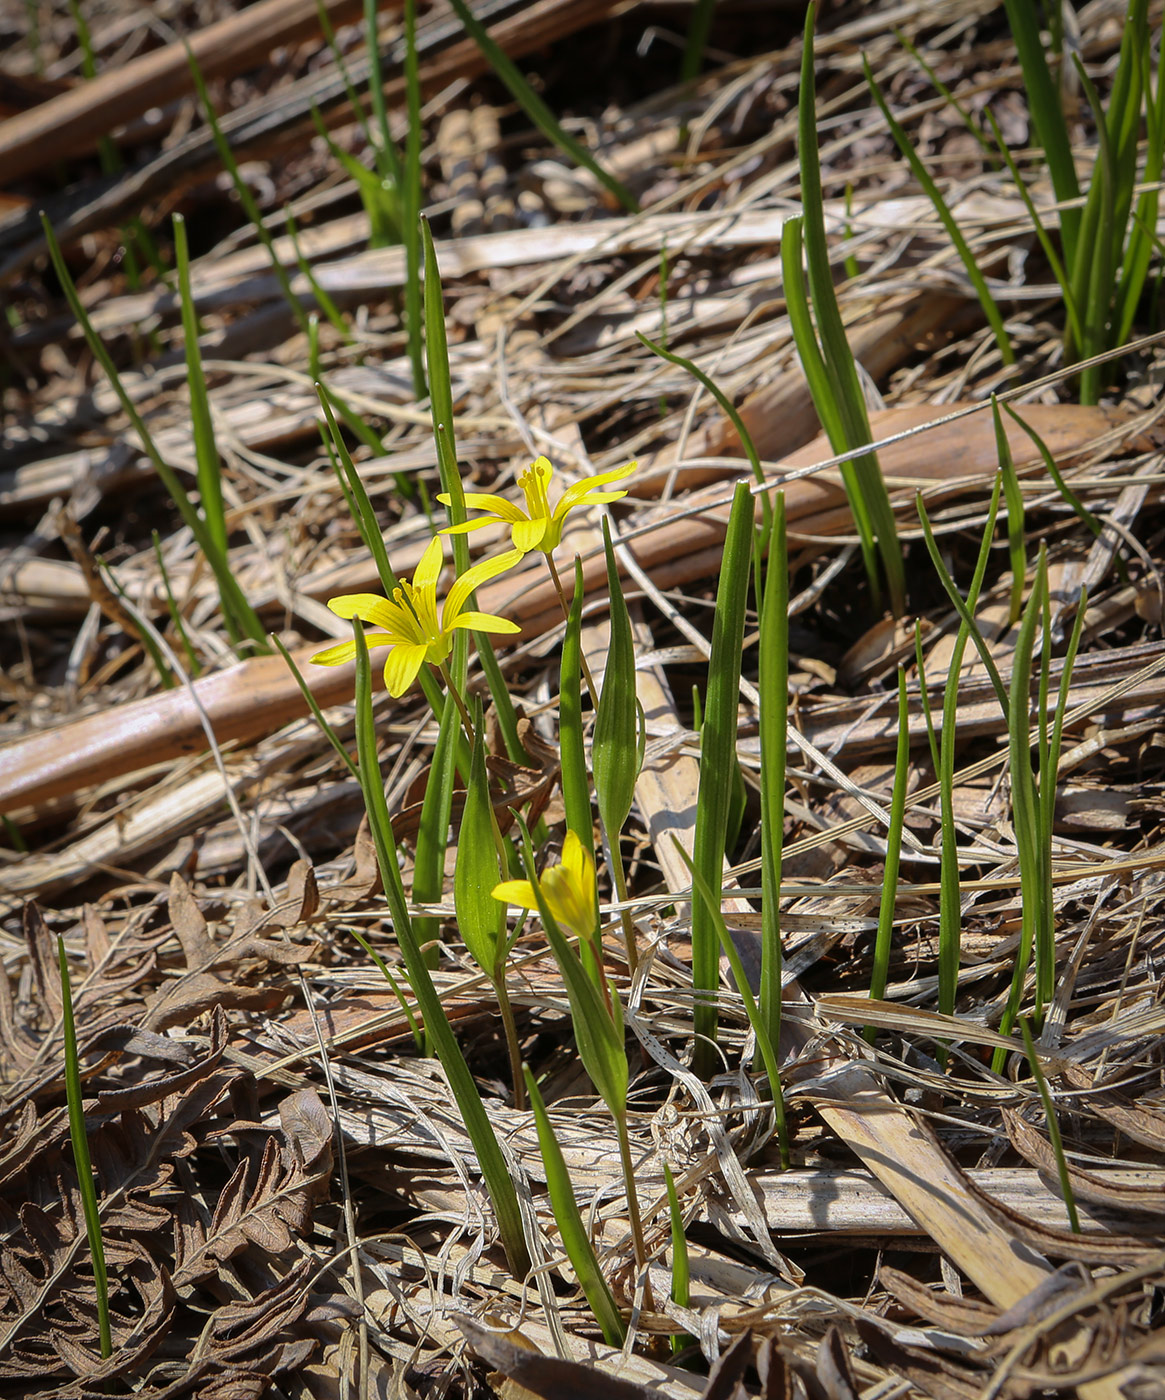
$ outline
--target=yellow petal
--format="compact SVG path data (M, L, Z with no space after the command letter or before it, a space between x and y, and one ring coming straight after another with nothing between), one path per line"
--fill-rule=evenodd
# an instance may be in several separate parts
M498 519L512 522L526 517L519 507L500 495L489 493L467 493L464 497L465 506L469 509L480 509L489 511ZM447 498L437 497L447 502Z
M520 625L497 615L472 610L460 613L449 626L450 630L459 629L468 629L493 633L517 634L522 630Z
M567 488L556 510L556 514L564 508L568 510L584 496L590 499L598 499L590 496L591 492L607 483L625 478L637 468L639 462L634 461L624 466L610 471L593 475L582 480ZM625 490L610 499L618 499L625 495Z
M537 897L531 881L512 880L499 883L492 891L493 897L501 902L527 909L537 909Z
M456 579L450 588L442 613L442 625L445 630L451 629L465 604L476 588L505 572L519 562L522 557L521 551L515 549L483 560L472 566Z
M356 645L354 640L349 640L321 651L313 655L309 660L314 664L325 666L338 666L354 659L356 651Z
M411 640L411 629L415 630L411 616L397 604L375 594L341 595L328 601L328 608L339 616L349 620L357 615L364 621L383 629L390 639Z
M385 684L391 696L398 697L405 693L413 683L426 659L428 647L417 644L400 644L394 646L385 662L384 673Z
M435 586L444 564L443 547L439 537L434 535L416 567L412 581L413 587L418 590L426 587Z
M523 553L539 548L543 543L549 521L547 517L543 516L536 519L523 519L512 524L512 539L516 549Z

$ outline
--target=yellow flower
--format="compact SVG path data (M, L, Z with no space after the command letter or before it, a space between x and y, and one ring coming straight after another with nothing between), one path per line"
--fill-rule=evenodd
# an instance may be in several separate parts
M577 506L611 502L623 498L627 490L604 491L598 488L629 475L639 464L634 461L620 468L586 478L568 487L554 507L550 505L548 489L553 473L552 465L545 456L537 458L517 480L525 499L525 510L494 493L467 493L464 498L467 507L490 512L486 516L449 527L441 532L447 534L464 533L495 523L508 524L511 530L513 544L522 554L538 548L549 555L561 542L563 524L568 513ZM452 497L442 492L436 499L448 506Z
M561 864L547 868L541 875L539 882L544 900L555 921L582 937L593 940L598 924L598 903L594 860L573 830L568 830L563 847ZM499 883L492 891L494 899L528 909L538 909L537 896L531 880L512 880Z
M328 600L328 607L345 620L357 616L383 630L365 634L369 648L386 645L392 648L384 665L385 687L393 697L402 695L411 685L426 661L436 665L445 661L451 651L454 631L460 628L496 633L519 633L519 625L493 614L462 610L475 588L506 571L522 558L517 549L476 564L457 578L450 587L438 621L436 587L443 564L442 541L434 536L419 561L411 583L403 581L390 600L375 594L344 595ZM316 654L310 659L317 665L338 666L355 658L356 642L350 639Z

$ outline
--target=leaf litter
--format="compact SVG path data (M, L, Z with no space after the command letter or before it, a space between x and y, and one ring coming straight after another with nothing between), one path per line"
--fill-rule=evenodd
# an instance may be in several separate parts
M640 459L631 497L611 512L628 564L649 755L625 838L642 966L617 975L631 1033L633 1154L648 1227L652 1308L638 1306L617 1140L572 1052L563 982L538 933L524 931L511 956L511 994L605 1272L632 1325L623 1353L606 1348L561 1256L531 1117L513 1110L490 988L467 960L446 902L435 978L501 1133L539 1270L526 1282L506 1271L469 1141L436 1063L419 1057L402 1007L349 929L366 938L402 982L357 789L305 713L282 662L233 659L190 535L175 525L106 384L92 375L30 233L34 198L56 194L23 174L0 218L0 270L15 317L5 332L3 618L0 793L10 826L0 874L0 1389L18 1396L240 1397L318 1393L785 1396L1151 1395L1161 1387L1161 1119L1162 489L1158 346L1143 343L1100 408L1067 403L1054 292L1021 204L869 5L850 4L821 21L819 111L829 227L859 262L839 295L872 410L897 513L931 678L942 674L954 618L918 546L917 487L958 580L969 574L995 462L986 398L1010 385L957 259L894 152L860 81L861 54L918 136L963 230L981 249L1029 388L1017 403L1104 532L1095 539L1049 481L1028 439L1012 436L1030 541L1048 541L1059 613L1089 584L1088 626L1070 692L1053 868L1060 981L1039 1047L1054 1088L1082 1230L1070 1232L1035 1086L987 1068L1021 927L1001 716L973 653L960 680L958 818L965 843L958 1025L936 1014L937 811L910 631L877 625L859 594L845 500L829 457L794 357L774 254L795 199L796 26L749 32L746 7L722 6L704 75L677 88L637 5L618 22L644 35L649 92L615 66L609 106L585 117L589 138L647 211L624 217L503 106L500 126L514 212L452 239L440 183L431 192L447 306L459 453L474 490L504 490L542 452L577 478ZM346 634L322 603L376 584L319 445L307 355L260 248L224 207L182 97L164 111L173 140L125 128L130 170L102 190L81 146L64 152L82 179L66 231L88 303L169 461L194 466L176 301L157 278L131 287L117 253L133 187L158 226L174 200L217 221L191 271L233 519L232 569L297 659ZM788 958L783 1049L795 1167L781 1173L739 994L721 986L721 1070L706 1084L692 1076L688 881L670 837L691 841L699 744L689 694L700 683L731 486L745 465L733 428L679 370L644 353L635 332L682 347L736 402L769 472L786 476L794 589L784 909ZM428 415L414 405L395 290L405 275L398 249L370 249L352 188L305 139L303 95L335 61L316 36L218 91L269 213L290 201L320 280L358 328L354 346L323 333L327 383L380 431L388 455L356 453L397 573L413 571L430 531L396 481L436 482ZM556 785L557 602L534 566L480 592L524 626L505 663L531 765L490 744L494 807L545 819L558 860L564 818ZM1014 50L991 5L904 7L898 23L970 104L997 103L1013 147L1029 141ZM93 1280L65 1116L58 932L69 948L88 1128L110 1272L115 1351L101 1359ZM896 731L887 695L899 663L911 677L911 786L891 977L883 1002L866 1001ZM437 730L419 703L379 698L376 707L395 835L410 849ZM99 589L98 554L139 617L166 620L152 528L203 676L163 692L128 613ZM540 4L507 20L565 109L579 99L564 58L609 6ZM421 58L437 115L500 95L439 32L436 6ZM755 809L748 807L723 908L746 966L757 963ZM606 651L597 531L581 522L566 537L585 557L585 651L600 672ZM663 1160L674 1172L690 1240L692 1297L672 1304ZM1098 72L1116 53L1122 7L1107 0L1081 10L1073 42ZM980 602L994 658L1007 677L1014 648L1002 554ZM755 784L755 657L746 627L738 760ZM308 678L351 749L350 676ZM275 123L300 138L285 162L248 143L282 82ZM41 31L41 53L67 74L71 37L55 19ZM98 40L105 54L141 23L128 9ZM16 86L32 55L26 43L3 60ZM612 912L604 950L618 970L622 935ZM457 166L437 148L425 158L437 181ZM332 106L333 131L358 143L350 115ZM665 1344L676 1333L695 1339L677 1365Z

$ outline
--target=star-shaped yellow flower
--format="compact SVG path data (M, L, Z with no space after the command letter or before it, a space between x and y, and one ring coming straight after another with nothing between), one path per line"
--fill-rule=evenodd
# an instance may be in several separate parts
M554 919L580 937L593 941L598 927L598 903L594 859L573 830L568 830L563 847L561 864L544 869L539 881L542 895ZM492 891L494 899L526 909L538 909L537 897L532 882L527 880L512 880L499 883Z
M343 595L329 600L327 606L345 620L357 616L383 630L366 633L368 647L387 646L391 647L384 669L385 684L391 696L400 696L411 686L425 661L439 666L450 654L454 632L460 628L495 633L518 633L522 629L514 622L492 614L463 610L473 590L515 565L523 555L516 549L474 565L452 583L438 620L436 586L444 562L441 540L434 536L419 561L411 582L403 581L390 600L374 594ZM350 639L313 655L313 663L336 667L355 658L356 642Z
M578 506L611 502L623 498L627 490L606 491L599 488L630 475L639 464L635 461L616 469L588 477L568 487L556 504L551 508L548 491L553 473L551 462L543 456L536 459L517 480L525 499L525 510L495 493L467 493L464 498L466 507L489 512L486 516L448 527L441 534L466 533L494 523L508 524L511 529L513 546L524 554L537 548L550 555L561 542L564 521L570 511ZM442 492L436 499L449 506L451 497Z

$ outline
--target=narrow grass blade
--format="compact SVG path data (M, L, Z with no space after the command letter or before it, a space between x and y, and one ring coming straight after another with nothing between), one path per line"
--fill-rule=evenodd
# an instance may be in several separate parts
M594 858L594 834L589 781L586 764L582 709L581 649L581 622L584 592L581 560L576 557L574 591L562 648L560 667L559 734L562 791L568 829L574 831L588 853Z
M427 358L431 415L441 488L451 499L447 508L449 524L462 524L467 518L462 484L457 465L452 392L441 280L435 249L427 221L422 221L421 227L424 261L425 346ZM449 670L459 691L465 692L468 658L468 634L458 631ZM453 534L452 538L455 572L459 576L469 568L469 547L465 534Z
M610 641L595 721L592 748L592 767L600 817L612 846L616 843L631 808L638 771L639 728L635 678L635 652L630 620L623 594L608 525L604 519L603 525L610 607Z
M347 931L367 954L386 980L397 999L408 1024L417 1050L419 1054L426 1054L425 1037L424 1031L416 1019L412 1005L386 962L363 935L355 927L349 927Z
M1004 496L1007 508L1008 543L1012 577L1009 599L1009 626L1014 626L1021 614L1023 589L1027 571L1024 544L1025 517L1023 499L1006 432L1003 425L997 398L992 394L991 399L998 465L1002 479Z
M921 627L916 619L914 630L915 655L920 691L920 699L926 726L930 754L934 773L937 777L940 765L938 742L934 726L923 653Z
M197 678L201 673L201 664L190 640L182 615L175 598L161 548L160 537L158 530L152 530L151 535L154 552L171 621L179 638L185 656L187 669L193 678Z
M466 31L478 46L485 58L527 116L546 138L581 166L589 170L628 212L634 214L640 212L638 203L622 183L609 174L587 150L564 130L549 109L531 88L517 67L494 40L463 0L449 0L450 5Z
M290 653L279 637L271 633L271 642L283 658L292 674L303 697L318 725L332 747L354 778L359 778L358 767L340 739L334 728L327 720L315 697Z
M1005 0L1005 9L1023 73L1025 91L1038 138L1045 154L1057 201L1067 203L1077 200L1080 193L1070 139L1056 84L1044 50L1040 32L1039 7L1026 0ZM1061 236L1065 251L1065 261L1070 267L1075 261L1080 221L1080 209L1071 207L1061 210Z
M531 1266L516 1192L490 1118L449 1022L414 933L397 860L377 752L371 693L371 667L362 625L357 617L353 622L356 651L356 705L358 750L361 784L388 905L413 992L424 1020L425 1035L436 1049L475 1152L497 1219L499 1231L512 1272L521 1279Z
M326 399L331 407L353 434L357 438L376 455L382 457L388 454L383 440L370 424L351 408L343 398L326 382L320 351L318 318L314 312L308 316L309 372L317 389L317 395ZM412 498L416 495L415 486L408 477L398 473L395 479L404 496Z
M163 689L175 689L178 683L153 633L146 627L134 626L134 634L151 661ZM113 570L103 557L98 556L96 561L98 570L112 593L118 597L131 615L136 619L137 615L132 602Z
M446 696L423 801L414 855L413 904L439 903L443 896L444 878L456 767L457 742L461 731L461 716L452 694ZM440 934L440 919L434 916L420 915L413 918L414 929L426 961L434 969L439 962L439 951L435 944Z
M452 390L440 271L428 221L419 220L424 270L424 324L431 413L442 493L449 493L448 520L451 525L466 521L463 484L458 472ZM522 751L517 732L517 720L511 695L498 665L491 635L477 631L474 641L511 757L518 761ZM468 661L468 633L462 630L455 637L451 669L456 684L464 692ZM452 539L455 571L459 576L470 566L469 546L465 534L453 534Z
M665 346L652 341L637 330L636 335L640 342L661 358L683 369L693 377L712 395L735 429L751 467L756 482L763 487L766 480L755 444L740 414L731 401L706 373L701 370L693 361L669 351ZM768 537L771 530L772 506L768 493L763 493L760 498L762 517L762 551L768 547Z
M217 448L199 345L199 328L191 288L185 219L177 212L173 218L174 243L190 402L191 420L197 467L197 480L203 514L208 532L220 551L225 554L228 544L221 476L221 463Z
M298 236L298 228L290 207L285 205L284 216L288 236L292 244L299 270L307 281L318 306L333 327L345 342L351 343L352 333L334 301L320 283L310 263L302 251Z
M1054 1103L1044 1075L1030 1026L1026 1018L1020 1018L1020 1026L1030 1067L1044 1106L1049 1139L1056 1162L1062 1195L1072 1231L1079 1235L1081 1228L1074 1193L1065 1155Z
M1014 185L1025 205L1039 241L1063 295L1068 326L1074 343L1079 344L1082 340L1082 329L1070 277L1042 221L1015 161L1006 144L996 119L989 109L985 109L985 114L990 125L997 148L1008 168Z
M1002 486L1001 476L997 475L990 501L987 520L965 607L952 650L944 692L942 732L937 754L936 769L940 790L940 883L938 989L939 1010L944 1014L954 1015L961 958L961 884L954 803L955 763L958 738L958 703L963 663L968 639L978 630L974 622L974 614L988 564ZM933 728L930 723L928 698L927 711L932 755L935 751Z
M795 217L786 220L782 228L781 251L783 284L793 337L814 405L823 428L836 452L849 451L843 423L833 386L812 322L802 266L803 218ZM871 519L851 462L841 465L843 482L854 518L865 570L876 603L881 598L877 559L877 544Z
M698 76L702 68L707 41L715 8L715 0L694 0L683 52L680 77L681 82L689 82Z
M67 958L63 939L58 934L57 943L61 983L65 1078L70 1136L94 1274L101 1355L104 1359L113 1355L108 1283L100 1217L88 1145L80 1070Z
M701 879L711 892L712 903L695 901L692 911L692 952L693 984L698 997L694 1018L695 1041L693 1067L696 1073L707 1076L713 1067L717 1022L716 994L719 980L719 941L716 923L723 880L727 815L730 801L732 764L736 761L741 660L745 615L750 581L754 515L753 500L748 486L741 481L736 486L728 525L714 615L704 719L701 734L701 755L693 858Z
M910 746L908 698L905 673L900 666L898 676L898 737L885 862L879 916L870 986L870 999L880 1000L884 997L888 978L906 801ZM873 1044L876 1029L869 1025L864 1032L866 1040Z
M416 0L404 0L405 74L407 123L401 191L401 219L406 268L404 291L405 328L415 396L420 400L427 396L422 344L422 300L420 230L423 126L416 35Z
M378 129L379 141L376 145L377 162L382 174L400 192L404 182L402 163L392 136L385 98L378 27L378 0L364 0L363 14L366 51L369 63L369 93L375 124Z
M479 704L474 717L475 739L462 819L458 834L454 874L454 900L458 929L469 952L489 979L497 995L510 1059L515 1108L524 1107L523 1080L520 1047L505 978L505 961L510 946L506 937L506 907L492 896L493 889L508 875L505 850L492 806L486 762L486 747Z
M836 402L835 416L840 418L845 443L833 443L835 452L855 449L872 443L864 397L836 298L824 220L824 205L817 139L813 34L815 7L809 6L806 13L798 117L798 140L808 278L820 337L821 354L826 369L828 390ZM893 610L900 616L905 606L905 571L892 508L875 454L850 462L850 472L842 472L848 494L860 496L881 557Z
M759 994L761 1016L773 1045L779 1044L782 989L782 952L780 922L788 720L788 620L789 586L786 528L786 505L784 492L775 493L774 516L759 612L758 691L763 700L758 709L761 806L761 930L762 956Z
M775 1113L782 1167L789 1166L789 1151L783 1099L776 1048L769 1037L750 987L740 955L728 929L720 909L719 896L703 877L696 865L673 835L674 845L692 875L694 896L693 915L697 906L704 909L728 960L766 1069Z
M553 1211L567 1257L608 1346L621 1347L626 1337L626 1328L611 1291L603 1275L576 1201L568 1169L536 1081L528 1066L523 1066L527 1090L534 1116Z
M897 41L924 71L932 84L958 116L967 130L980 146L990 162L995 165L996 153L968 110L961 104L955 94L939 77L935 69L901 29L895 28L893 32Z
M677 1305L686 1309L690 1304L690 1263L683 1217L672 1172L668 1163L664 1162L663 1167L669 1210L672 1245L672 1276L671 1299ZM673 1354L683 1351L691 1342L691 1338L681 1333L672 1336L671 1345Z
M897 145L910 166L915 178L929 199L955 247L974 288L984 314L992 330L1004 365L1015 365L1015 356L1001 315L984 277L967 242L934 180L919 157L902 126L893 116L874 78L868 61L863 54L863 68L868 86Z
M1077 55L1073 55L1078 79L1093 110L1097 136L1098 160L1083 212L1080 241L1073 277L1073 292L1081 311L1083 341L1077 348L1079 359L1091 359L1107 348L1107 331L1118 252L1115 244L1118 236L1116 207L1117 201L1115 155L1098 93ZM1079 389L1081 404L1096 404L1099 400L1102 373L1107 373L1107 366L1088 365L1082 372Z
M316 0L316 13L321 32L327 45L331 52L332 60L344 84L349 105L360 126L369 148L374 148L375 144L363 104L350 77L343 53L339 46L324 0Z
M1047 470L1061 496L1092 534L1099 537L1103 528L1101 521L1088 509L1067 484L1043 438L1007 403L1002 406L1008 414L1023 430L1036 446Z
M920 491L916 498L916 504L927 548L941 583L960 618L966 625L988 673L1005 718L1008 713L1009 700L1007 692L994 659L966 601L960 593L944 563L938 549Z
M1016 955L1012 984L999 1028L1002 1035L1009 1034L1014 1024L1034 949L1041 940L1038 932L1042 919L1051 917L1051 910L1042 908L1046 893L1044 861L1039 838L1039 817L1036 782L1033 774L1029 724L1031 671L1036 627L1042 614L1043 592L1046 587L1046 557L1041 545L1036 581L1028 600L1015 644L1008 721L1012 819L1016 842L1022 904L1020 945ZM1000 1048L993 1059L1000 1070L1006 1054Z
M230 176L241 205L255 232L258 239L268 253L274 275L279 283L285 299L301 330L307 335L307 315L298 297L292 289L290 278L276 251L271 234L266 225L258 205L240 172L229 143L223 133L200 70L188 43L186 47L187 60L198 99L208 123L214 143L225 170Z
M133 401L125 390L109 352L96 332L78 295L52 228L46 217L42 215L42 225L51 261L63 291L91 351L105 373L145 451L215 576L222 602L224 621L230 626L233 620L259 651L267 651L266 631L243 593L231 570L228 558L216 545L205 522L194 507L179 478L162 457Z
M1113 340L1118 346L1128 340L1148 273L1155 237L1160 192L1156 186L1161 182L1165 152L1165 85L1159 65L1154 93L1150 69L1150 56L1147 45L1142 54L1142 86L1145 96L1144 109L1147 132L1146 151L1142 183L1153 187L1140 194L1133 217L1133 226L1125 250L1120 284L1116 293Z
M355 183L369 222L369 246L375 248L402 245L402 218L399 186L388 170L388 165L375 141L369 134L368 143L376 153L377 171L369 170L333 140L318 109L313 104L312 117L316 130L333 158Z

